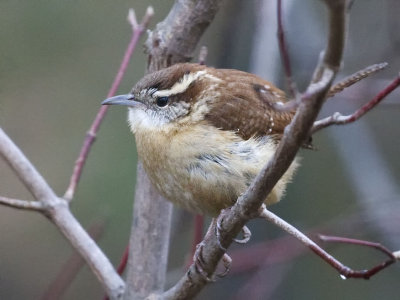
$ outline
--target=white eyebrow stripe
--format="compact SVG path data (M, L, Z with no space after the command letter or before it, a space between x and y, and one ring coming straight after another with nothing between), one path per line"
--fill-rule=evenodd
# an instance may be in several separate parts
M187 74L184 75L181 80L174 84L170 89L162 90L155 92L153 95L157 97L161 97L174 95L182 93L189 87L191 83L201 76L206 75L207 72L204 70L202 70L195 73L191 73Z

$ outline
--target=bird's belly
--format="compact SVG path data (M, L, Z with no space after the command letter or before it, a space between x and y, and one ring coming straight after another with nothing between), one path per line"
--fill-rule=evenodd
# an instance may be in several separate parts
M160 139L153 137L145 141L136 136L138 152L146 171L154 185L164 197L184 208L196 213L217 215L221 209L228 207L234 204L236 200L247 188L251 182L274 153L276 146L271 140L250 139L245 141L239 138L233 133L212 129L207 130L170 136L168 143L162 143L168 147L161 147L154 142ZM281 179L265 201L269 203L277 202L282 195L287 181L292 175L295 167L291 167L290 174L285 174L286 178ZM185 136L191 136L187 140Z

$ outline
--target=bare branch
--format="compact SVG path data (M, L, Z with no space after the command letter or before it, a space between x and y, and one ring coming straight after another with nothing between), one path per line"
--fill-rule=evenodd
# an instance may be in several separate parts
M320 240L325 242L351 244L368 247L373 248L387 255L389 258L394 259L393 253L385 247L379 243L372 242L368 241L342 237L335 236L321 235L322 234L318 235L318 236Z
M348 124L354 122L360 118L372 109L377 105L388 95L396 89L400 84L400 78L399 76L391 82L388 86L379 93L371 100L364 105L352 114L345 116L337 112L330 116L315 122L311 130L311 135L318 131L329 126L334 125L343 125Z
M336 84L329 90L327 97L332 97L346 88L356 83L365 78L382 70L388 65L385 61L384 63L376 64L367 67L347 77Z
M156 29L150 33L149 37L146 43L147 52L149 56L148 67L148 72L152 72L176 63L189 61L192 58L194 50L200 38L205 30L213 19L223 0L176 0L174 5L165 20L156 25Z
M95 140L98 131L108 109L108 106L101 106L86 136L78 157L76 161L69 185L64 195L64 199L68 201L72 200L86 161L90 151L91 147ZM136 47L140 37L141 37L151 18L154 14L152 7L148 7L145 15L140 25L137 24L136 17L133 9L129 9L128 22L131 24L133 32L119 69L108 93L107 98L115 95L129 64L130 59Z
M120 277L115 271L108 259L71 213L68 206L68 202L63 199L57 197L47 183L21 151L9 138L0 127L0 154L11 167L32 194L42 205L44 209L43 211L69 241L74 248L81 254L101 283L111 299L119 299L124 289L124 283Z
M223 248L229 247L234 238L249 219L254 217L265 198L292 163L297 152L304 143L308 137L308 133L325 99L332 82L341 63L347 24L347 1L343 0L327 1L329 12L329 31L327 47L319 65L314 73L313 81L309 86L303 96L294 118L290 125L286 128L284 136L273 157L261 171L248 189L237 201L231 209L223 211L219 217L222 221L223 230L218 241L215 234L206 234L202 255L204 263L204 269L210 278L213 274L219 261L224 254ZM172 288L162 295L168 299L181 299L194 297L207 282L206 278L197 272L193 263L186 275Z
M368 279L396 261L394 255L390 251L378 244L363 241L363 245L377 248L389 256L388 260L368 270L353 270L343 264L324 250L313 241L296 228L270 211L264 206L259 216L265 219L284 230L308 247L330 265L338 271L343 279L352 278L361 278ZM361 241L352 239L348 239L344 242L342 237L342 242L357 244L361 245ZM340 240L326 236L324 240L329 241L329 240L338 242Z
M31 210L36 211L42 211L44 210L44 206L40 202L34 201L22 200L16 199L0 196L0 204L14 208L19 209Z

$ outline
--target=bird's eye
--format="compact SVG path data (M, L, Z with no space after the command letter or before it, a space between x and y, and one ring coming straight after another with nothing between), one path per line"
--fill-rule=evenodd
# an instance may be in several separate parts
M156 101L157 106L162 107L166 106L168 104L169 100L169 98L165 96L161 97L158 97Z

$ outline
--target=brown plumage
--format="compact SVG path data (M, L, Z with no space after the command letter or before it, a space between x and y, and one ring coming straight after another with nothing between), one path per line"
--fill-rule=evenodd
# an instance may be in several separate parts
M213 105L210 113L205 117L215 126L225 130L232 130L246 140L252 136L281 135L284 129L290 122L295 112L282 112L274 109L271 103L283 103L287 101L284 93L270 83L252 74L247 73L235 70L219 70L213 69L217 77L223 79L225 84L221 86L226 92L217 103ZM264 93L259 93L261 89Z
M135 135L138 154L150 179L156 188L169 200L191 211L216 215L223 208L233 205L236 200L246 189L261 169L273 155L286 125L290 123L294 113L275 109L276 105L286 102L285 94L270 83L252 74L236 70L216 69L196 64L178 64L146 76L135 85L129 95L118 96L107 100L103 104L121 104L129 106L128 120L132 131ZM279 201L297 166L295 161L264 201L269 204Z
M204 119L213 125L223 130L231 130L246 140L253 136L261 137L267 135L275 135L278 139L282 134L284 129L290 122L294 115L294 111L277 111L270 103L284 103L287 101L285 93L269 82L255 75L241 71L232 69L217 69L197 64L184 63L174 65L168 68L148 75L141 80L134 88L132 93L151 87L160 90L168 90L186 74L206 70L206 72L222 81L211 84L217 84L222 93L217 101L209 101L210 108L210 112L206 114ZM184 92L171 96L170 101L171 103L179 101L192 102L197 100L196 96L202 92L210 82L200 80L192 82Z

